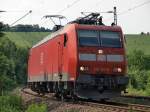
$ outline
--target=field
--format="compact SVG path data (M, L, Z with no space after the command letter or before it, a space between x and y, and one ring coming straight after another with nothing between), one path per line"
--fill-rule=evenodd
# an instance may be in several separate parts
M150 55L150 35L126 35L127 45L126 44L127 48L127 53L129 54L134 50L140 50L144 52L144 54L149 55Z
M24 47L30 47L42 39L49 34L51 33L48 32L7 32L5 33L8 38L14 42L17 46ZM134 34L130 35L129 34L125 36L127 41L126 48L127 46L127 52L128 54L132 52L134 50L142 50L146 55L150 55L150 34L149 36L147 35L132 35Z
M21 47L30 47L36 43L37 42L41 40L41 39L51 33L47 32L5 32L6 36L13 42L18 46Z
M49 34L51 33L48 32L6 32L6 34L5 32L6 36L18 46L23 47L30 47L42 39ZM145 54L150 55L150 34L149 36L147 35L131 35L129 34L125 36L127 41L126 48L127 46L127 52L128 54L132 52L132 51L136 49L137 50L142 50Z

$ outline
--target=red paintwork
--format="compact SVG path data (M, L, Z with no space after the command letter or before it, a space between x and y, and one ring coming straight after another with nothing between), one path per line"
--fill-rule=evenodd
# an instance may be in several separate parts
M122 67L123 69L122 75L126 74L126 60L122 63L94 62L83 62L78 60L78 53L93 53L97 54L99 49L102 49L104 52L104 54L121 54L125 56L125 51L124 47L120 49L116 48L105 48L87 47L83 47L85 48L78 47L78 41L76 31L78 29L104 30L115 31L119 31L123 42L123 47L124 45L124 41L122 32L120 27L116 26L110 27L112 26L104 26L84 25L74 24L70 24L65 27L64 27L62 31L58 31L58 35L55 38L51 39L44 43L36 47L31 48L28 63L28 73L29 77L40 76L44 75L45 74L52 74L61 72L66 73L70 75L70 79L71 78L77 79L76 78L80 72L79 67L83 65L89 66L91 68L88 72L88 73L95 74L97 73L97 68L101 68L102 69L101 73L104 74L110 74L108 75L114 74L111 70L107 70L107 69L111 69L113 66L118 67ZM65 47L64 46L64 34L67 34L67 43Z
M58 71L61 72L70 74L70 77L75 77L76 75L77 67L76 69L77 61L77 51L76 34L75 25L74 24L66 26L63 31L54 38L49 40L46 42L36 47L32 48L31 47L30 54L28 64L28 73L29 77L36 76L40 76L46 74L51 74L58 73ZM64 47L64 37L63 39L65 33L66 33L68 38L66 47ZM43 63L41 63L41 53L43 53Z
M82 74L83 73L85 72L81 72L79 69L80 66L84 66L84 65L90 69L86 72L85 73L91 74L95 75L93 74L112 75L125 75L127 71L127 66L126 55L124 42L125 42L121 28L117 26L112 26L114 27L108 26L96 26L86 25L86 28L85 25L80 25L76 28L78 29L82 29L87 30L91 29L92 30L98 30L115 31L120 32L121 40L122 40L122 44L123 48L112 48L96 47L79 47L78 50L79 53L90 53L97 54L98 56L98 51L99 49L103 50L103 54L105 55L112 54L124 55L124 62L96 62L80 61L79 63L78 72ZM114 67L118 67L122 68L122 72L120 73L114 73L113 70Z
M89 69L88 73L91 74L101 74L116 75L122 75L126 74L126 61L122 62L107 62L103 61L102 63L102 61L96 62L80 61L79 64L79 66L83 66L86 65L84 66L89 67ZM98 50L100 49L104 51L103 55L104 53L104 55L108 54L106 55L111 54L119 54L124 55L125 51L124 53L124 49L112 48L104 48L98 47L100 48L91 49L93 48L79 48L79 52L82 53L91 53L99 55L98 54ZM123 71L120 73L113 73L113 68L122 68ZM124 60L126 60L125 58L124 56Z

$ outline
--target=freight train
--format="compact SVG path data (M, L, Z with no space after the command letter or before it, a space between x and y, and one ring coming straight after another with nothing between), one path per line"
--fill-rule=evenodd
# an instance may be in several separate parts
M120 96L121 92L125 90L128 83L127 70L127 63L125 49L125 39L121 27L117 26L118 25L113 24L109 26L104 25L101 17L97 14L92 13L85 17L76 20L69 23L63 27L57 26L55 28L56 31L52 33L39 42L30 49L28 63L28 87L34 91L40 94L49 93L55 93L56 96L63 98L69 96L73 98L82 98L98 100L104 99L108 99Z

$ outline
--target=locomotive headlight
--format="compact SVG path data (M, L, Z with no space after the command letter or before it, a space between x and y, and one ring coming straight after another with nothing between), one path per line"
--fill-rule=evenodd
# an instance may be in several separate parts
M122 72L122 69L120 68L117 69L118 72Z
M81 71L84 71L84 67L82 65L80 68Z
M103 53L103 50L98 50L98 53L101 54Z
M120 72L118 73L122 72L122 68L115 68L114 67L113 72Z
M81 66L80 69L80 71L88 71L89 69L90 68L86 67Z

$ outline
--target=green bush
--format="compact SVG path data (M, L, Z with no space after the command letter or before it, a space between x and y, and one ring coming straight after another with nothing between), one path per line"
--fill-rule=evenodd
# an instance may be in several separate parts
M129 86L129 87L134 88L131 90L136 89L139 91L144 91L144 93L146 93L150 95L150 71L149 73L150 67L150 56L144 54L142 51L138 50L134 50L133 52L128 55L128 72L130 81Z
M9 95L5 96L0 96L0 112L21 112L22 110L22 102L21 97L12 95Z
M27 70L27 65L28 49L26 48L22 48L15 45L15 43L10 40L6 35L2 35L4 36L0 37L0 95L3 92L10 91L16 87L17 85L21 84L25 84L27 80L27 76L26 74Z
M134 50L133 52L128 55L128 64L129 68L132 67L136 68L142 70L140 69L145 69L145 67L146 59L143 51L139 50Z
M136 89L140 89L138 90L143 89L144 90L145 89L148 82L149 75L148 74L146 70L140 70L133 67L132 66L129 70L130 85L134 88Z
M150 96L150 71L147 72L149 76L147 80L146 91L147 95Z
M7 107L4 106L0 108L0 112L20 112L22 111L15 108L10 106L5 106Z
M7 76L5 75L1 75L0 78L0 94L1 96L2 92L9 91L13 89L17 86L16 81L15 81Z
M41 112L47 112L47 106L44 104L34 104L30 105L26 111L27 112L38 112L36 111Z

